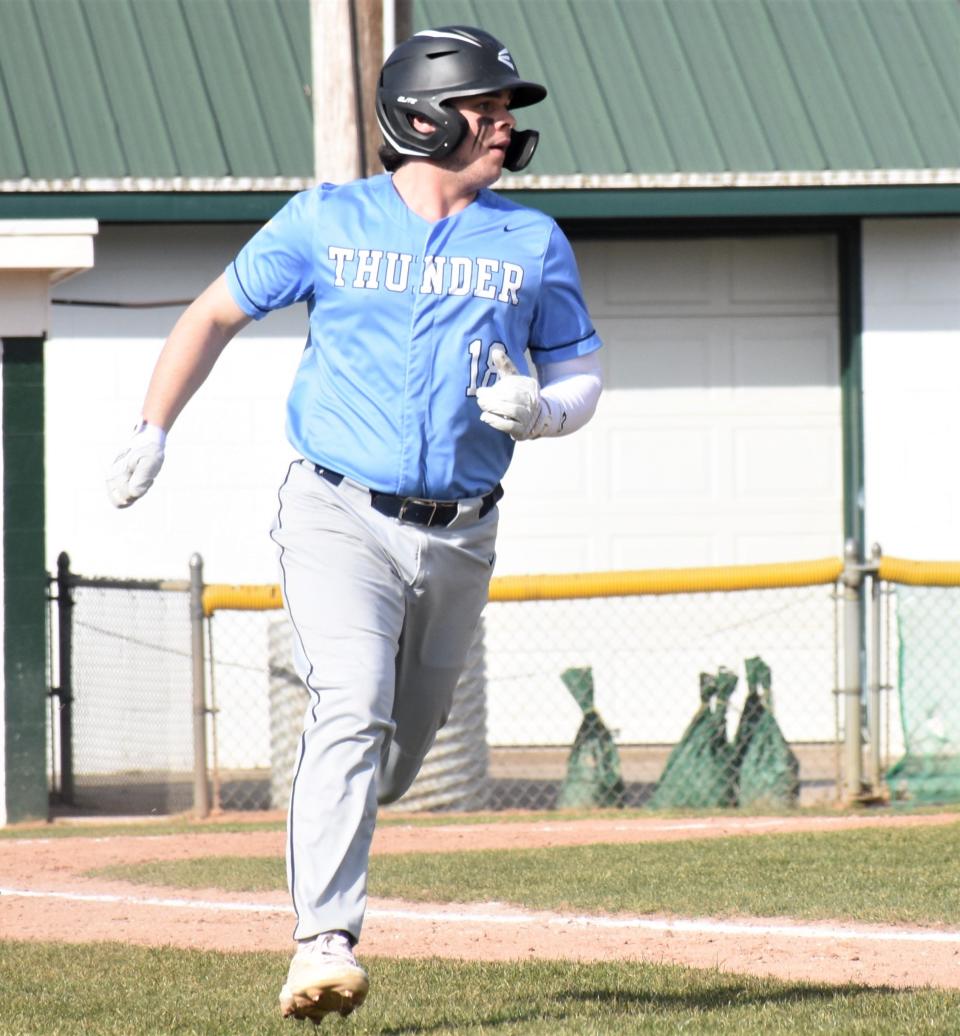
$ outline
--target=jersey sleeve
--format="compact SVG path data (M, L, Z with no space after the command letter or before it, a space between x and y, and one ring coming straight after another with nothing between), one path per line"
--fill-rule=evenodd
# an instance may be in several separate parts
M530 334L529 350L533 361L538 365L574 358L598 350L602 343L594 328L583 298L579 274L572 248L560 228L554 223L543 262L540 296L537 303Z
M270 311L310 299L314 289L314 259L313 236L316 223L317 191L305 191L296 195L246 243L225 271L228 287L234 300L248 316L259 320Z

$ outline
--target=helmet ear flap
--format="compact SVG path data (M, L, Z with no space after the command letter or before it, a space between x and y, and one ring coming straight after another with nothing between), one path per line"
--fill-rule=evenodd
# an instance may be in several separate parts
M435 142L429 158L443 158L454 152L468 132L468 125L466 119L452 107L444 105L440 108L446 117L445 125L438 130L439 136L432 138Z
M518 172L527 166L532 158L539 142L539 131L529 129L521 131L513 130L511 134L511 139L506 151L503 164L506 169L512 172Z
M409 156L439 159L452 154L468 131L467 121L453 107L428 99L405 97L390 105L385 104L383 92L379 90L376 107L377 118L385 140L401 154ZM418 117L430 123L434 128L431 133L425 134L415 129L412 124L413 117Z

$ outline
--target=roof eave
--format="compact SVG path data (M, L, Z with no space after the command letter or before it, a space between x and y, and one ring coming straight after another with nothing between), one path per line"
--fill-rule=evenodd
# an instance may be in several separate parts
M638 174L620 174L508 175L501 178L496 187L508 190L592 190L601 189L664 190L740 188L846 187L875 186L924 186L960 184L960 168L913 169L798 170L753 172L749 171L685 172Z
M494 186L498 189L513 191L598 190L677 190L834 187L915 186L960 185L959 168L752 171L686 172L609 174L598 173L504 175ZM0 194L118 193L207 194L250 192L292 193L309 188L318 182L313 178L300 176L244 177L153 177L33 179L0 180Z
M184 177L167 178L159 177L131 177L67 178L0 180L0 194L208 194L254 192L275 193L292 193L311 187L316 181L311 178L294 176L250 177Z
M698 174L645 176L503 177L496 186L504 197L544 211L558 220L613 221L682 219L725 220L896 217L960 217L960 169L764 174ZM269 219L295 193L313 185L311 178L172 179L27 181L0 181L0 218L96 218L105 223L207 222L256 223Z

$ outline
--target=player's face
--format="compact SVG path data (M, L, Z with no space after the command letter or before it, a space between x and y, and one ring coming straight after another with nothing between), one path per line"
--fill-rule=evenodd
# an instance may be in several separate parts
M511 91L505 90L500 92L453 100L452 105L467 122L468 129L457 149L447 160L451 167L459 171L468 172L485 186L493 183L500 177L505 155L516 120L509 108Z

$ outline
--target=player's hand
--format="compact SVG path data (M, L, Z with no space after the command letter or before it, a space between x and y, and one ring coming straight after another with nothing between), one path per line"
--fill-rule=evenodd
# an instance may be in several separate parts
M521 375L503 348L495 347L491 349L491 361L498 374L497 382L487 387L477 389L476 398L482 411L480 420L518 441L537 437L542 427L543 405L536 379Z
M120 453L110 467L106 481L108 495L114 506L125 509L147 492L161 468L164 460L165 431L158 426L141 422L128 446Z

